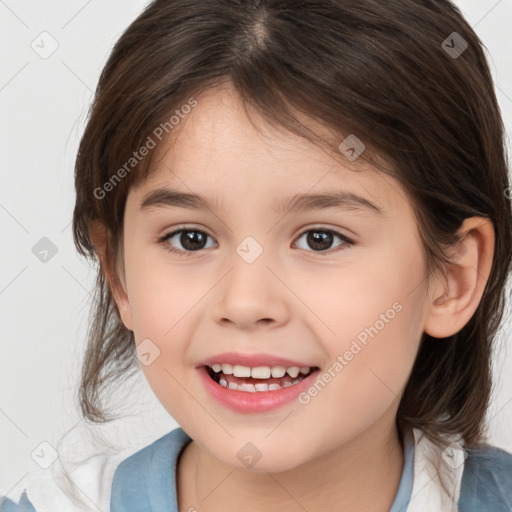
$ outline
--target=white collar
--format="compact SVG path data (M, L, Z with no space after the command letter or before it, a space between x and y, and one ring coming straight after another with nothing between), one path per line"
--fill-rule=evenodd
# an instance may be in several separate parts
M464 465L466 455L461 444L457 443L457 436L445 436L451 444L445 450L428 439L422 431L415 428L413 432L415 444L414 463L414 478L411 496L407 512L430 512L434 510L438 512L457 512ZM441 484L440 476L446 486L448 493L445 492Z

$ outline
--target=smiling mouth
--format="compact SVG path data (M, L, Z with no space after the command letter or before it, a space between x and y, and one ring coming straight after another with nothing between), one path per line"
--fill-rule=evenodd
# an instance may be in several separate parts
M242 391L254 393L259 392L275 391L295 385L319 370L319 367L302 368L296 377L286 374L281 377L258 378L250 377L237 377L232 374L223 373L222 370L216 371L210 366L204 366L211 379L217 383L221 387L235 391Z

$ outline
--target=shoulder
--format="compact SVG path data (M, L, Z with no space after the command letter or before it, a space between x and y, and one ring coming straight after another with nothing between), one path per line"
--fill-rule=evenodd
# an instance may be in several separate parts
M136 473L139 478L143 472L150 470L150 468L161 461L165 460L171 463L176 459L181 449L192 439L180 428L176 428L147 446L134 453L121 462L117 468L115 476L121 473Z
M112 512L134 510L177 510L175 493L177 460L183 448L192 440L181 428L177 428L131 455L121 462L115 472L111 492L111 508Z
M123 446L113 447L92 428L76 428L64 436L55 448L57 455L53 463L47 468L33 467L26 477L22 491L11 490L6 496L0 496L0 512L52 512L56 511L77 512L108 510L112 478L117 467L134 450Z
M148 494L147 503L157 503L153 510L174 510L171 506L172 501L162 509L159 501L172 499L172 493L157 492L167 490L169 485L175 485L175 480L171 469L176 467L177 458L180 452L191 439L181 428L177 428L134 453L130 448L130 455L124 450L118 453L98 452L81 457L72 464L63 465L60 459L48 470L34 471L21 495L0 496L0 512L37 512L45 510L56 510L77 511L93 510L90 506L91 501L97 505L94 509L108 510L111 502L114 506L113 510L147 510L151 508L137 507L139 503L144 503ZM79 496L72 490L76 487L81 490ZM88 497L87 504L82 498L83 492Z
M460 493L459 508L460 512L467 512L475 510L498 512L504 511L509 512L512 506L512 454L493 446L485 445L479 448L473 449L465 448L467 456L465 461Z
M0 496L0 512L37 512L36 510L28 498L25 491L24 491L20 498L18 502L14 502L8 498Z

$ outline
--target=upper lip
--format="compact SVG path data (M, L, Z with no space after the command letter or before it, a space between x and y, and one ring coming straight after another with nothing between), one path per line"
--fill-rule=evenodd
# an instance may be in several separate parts
M278 366L283 366L287 368L292 367L315 367L309 363L292 360L287 358L265 353L243 354L244 353L227 352L210 357L200 362L197 367L210 366L216 363L220 364L224 363L234 365L238 365L250 367L267 366L271 367Z

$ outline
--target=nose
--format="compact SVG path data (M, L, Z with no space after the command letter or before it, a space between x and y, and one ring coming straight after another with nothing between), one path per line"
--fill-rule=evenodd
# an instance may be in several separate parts
M268 266L268 261L264 252L256 260L250 263L235 253L230 260L231 266L228 272L218 285L220 290L220 298L214 305L213 312L215 321L220 324L231 324L239 329L248 331L264 327L273 328L283 325L289 321L290 311L287 298L290 294L283 283L277 276L278 272Z

